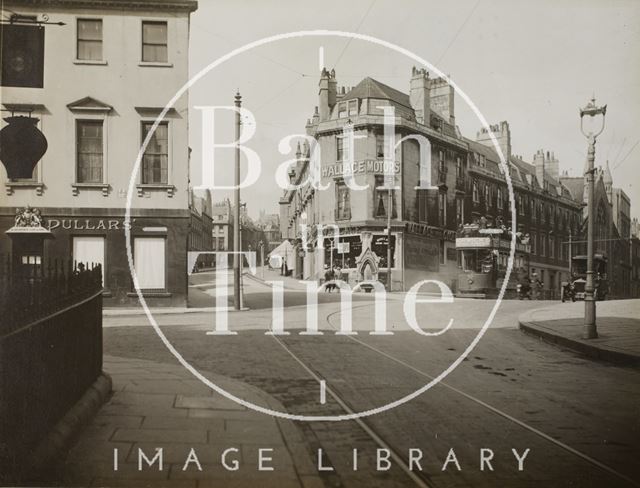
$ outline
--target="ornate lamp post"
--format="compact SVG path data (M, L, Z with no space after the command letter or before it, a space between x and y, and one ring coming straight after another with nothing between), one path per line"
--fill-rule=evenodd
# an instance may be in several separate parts
M261 271L261 277L263 281L264 279L264 269L265 265L264 260L264 241L260 240L258 244L259 249L260 247L261 258L260 260L262 268Z
M597 108L594 96L591 100L584 108L580 110L581 126L581 131L588 141L587 168L586 174L588 187L587 195L588 199L587 204L588 211L587 250L587 265L585 289L585 313L583 329L583 338L590 339L598 337L596 323L596 306L594 292L593 262L594 244L594 174L595 150L596 138L601 134L604 129L605 123L606 105ZM594 118L599 115L603 117L598 131L590 130L585 131L584 122L584 117L587 116Z
M241 310L241 270L242 258L239 254L241 251L240 208L240 147L238 143L235 149L234 180L235 189L234 192L234 213L233 217L234 227L234 253L233 257L234 295L234 306L235 310ZM241 106L241 96L238 91L235 96L234 104L238 109L235 114L235 134L236 140L240 140L241 126L241 120L239 110Z

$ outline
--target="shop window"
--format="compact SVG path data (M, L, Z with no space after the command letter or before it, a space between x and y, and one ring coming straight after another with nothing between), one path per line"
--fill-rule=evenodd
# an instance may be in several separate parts
M87 269L91 269L92 265L102 265L103 278L105 271L105 238L101 236L77 236L73 238L73 259L76 264L82 263Z
M134 266L140 289L145 290L165 290L165 262L166 258L165 253L165 238L161 237L143 237L134 239Z
M167 21L142 21L142 61L147 62L164 63L168 62L168 50Z
M142 159L142 184L168 184L168 122L161 122L153 133L149 141ZM149 121L142 124L142 140L144 140L153 126L153 122Z
M101 19L78 19L77 24L77 50L76 55L78 60L97 61L102 61L103 57L102 44L103 46L103 28Z
M77 120L76 125L77 183L102 183L103 179L103 120Z

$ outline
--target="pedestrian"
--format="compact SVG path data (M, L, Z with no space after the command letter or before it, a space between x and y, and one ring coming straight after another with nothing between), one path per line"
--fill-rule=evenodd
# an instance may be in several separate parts
M538 300L540 295L540 292L542 288L542 283L539 279L537 273L533 273L532 277L531 286L532 299L534 300Z
M331 269L327 266L325 266L325 273L324 277L325 283L325 292L327 292L331 293L334 288L335 288L335 284L333 282L334 279L333 274L333 270Z

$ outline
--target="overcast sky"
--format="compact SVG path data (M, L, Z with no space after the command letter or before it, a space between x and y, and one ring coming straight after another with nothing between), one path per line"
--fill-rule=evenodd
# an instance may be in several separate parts
M413 51L446 73L465 91L490 123L507 120L511 127L513 152L530 162L537 148L554 151L562 170L581 175L586 153L586 141L579 131L579 110L595 93L597 101L608 105L605 130L597 143L596 164L610 162L615 184L631 196L633 216L638 216L640 193L640 2L635 0L554 0L522 1L504 0L410 1L396 0L326 1L275 1L201 0L191 22L190 70L193 75L220 56L249 42L271 35L300 30L328 29L356 32L377 37ZM318 100L319 46L323 47L326 67L335 68L338 85L354 86L367 75L408 93L411 66L415 63L401 54L357 40L325 37L280 41L242 54L209 73L190 90L191 115L192 183L201 183L201 124L196 105L232 105L236 88L242 92L243 106L254 112L257 120L257 135L247 144L259 153L263 164L260 183L243 192L242 199L248 203L249 214L256 217L262 208L276 213L281 192L273 177L276 166L292 156L282 156L277 149L278 141L286 135L304 132L304 126ZM465 136L473 139L481 124L458 96L456 100L456 122ZM216 151L216 176L220 183L231 183L233 163L232 149ZM228 142L234 133L231 114L217 119L216 141ZM214 201L230 195L217 190Z

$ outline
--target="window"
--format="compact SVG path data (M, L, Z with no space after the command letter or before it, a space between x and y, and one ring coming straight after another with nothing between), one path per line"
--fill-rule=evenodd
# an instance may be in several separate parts
M463 198L459 197L457 198L456 199L456 225L458 226L463 224L464 216L464 202Z
M456 176L457 178L461 178L464 176L463 171L462 157L458 156L456 158Z
M346 185L343 180L339 180L335 182L336 192L336 203L335 216L336 220L343 220L351 218L350 205L350 196L349 189Z
M426 223L428 222L428 201L427 190L417 190L418 202L418 221Z
M543 234L541 235L540 236L540 255L542 256L546 256L547 254L547 236Z
M484 186L485 192L485 204L488 208L491 204L491 189L489 184L485 184L485 188Z
M537 236L535 233L531 233L530 236L531 254L533 254L535 255L537 251Z
M474 180L472 186L472 199L474 203L479 203L480 199L479 197L479 193L478 182Z
M77 183L103 183L103 121L99 120L77 120L76 146L77 162Z
M144 184L168 184L168 122L161 122L152 135L146 148L142 161L142 175L141 182ZM142 127L142 141L146 138L149 131L153 127L153 122L143 122Z
M349 100L348 103L348 114L349 116L353 116L358 115L358 101L359 100L355 99L353 100Z
M77 24L77 51L76 55L78 60L100 61L103 59L102 48L102 19L78 19Z
M438 167L440 172L445 172L446 170L445 158L445 154L443 150L440 150L439 152Z
M384 187L384 175L376 175L375 178L374 201L374 216L377 218L387 217L387 210L389 202L389 195L388 190L379 187ZM396 218L396 206L395 195L391 194L392 202L392 218Z
M375 137L376 141L376 158L383 158L384 156L384 134L377 133Z
M338 162L343 161L349 156L348 138L340 136L336 136L336 159Z
M497 191L497 208L501 210L504 206L503 197L503 193L501 188L498 188Z
M143 290L165 290L165 239L161 237L134 238L134 266L139 286Z
M347 103L345 102L340 102L338 105L338 118L343 118L347 117Z
M549 257L554 258L555 258L555 238L551 236L549 236Z
M439 225L442 227L446 226L447 210L447 196L446 192L438 192L438 213Z
M524 205L525 207L524 199L522 195L518 195L517 197L518 213L520 215L524 215L525 210Z
M168 62L167 24L167 22L161 21L142 21L142 62L153 62L164 63Z
M83 263L89 270L93 264L102 266L102 273L104 278L105 272L104 268L105 252L105 238L101 236L80 236L76 237L73 237L73 259L76 264Z

